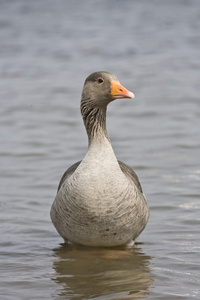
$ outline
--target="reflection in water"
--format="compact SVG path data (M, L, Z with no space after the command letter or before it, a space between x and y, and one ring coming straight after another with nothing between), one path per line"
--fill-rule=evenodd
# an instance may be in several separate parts
M59 285L60 287L59 299L102 299L144 299L147 294L150 286L153 280L150 276L149 264L151 257L143 254L138 246L128 248L122 247L105 249L107 248L96 248L63 244L58 248L54 250L55 254L58 259L54 261L53 267L56 272L54 279Z

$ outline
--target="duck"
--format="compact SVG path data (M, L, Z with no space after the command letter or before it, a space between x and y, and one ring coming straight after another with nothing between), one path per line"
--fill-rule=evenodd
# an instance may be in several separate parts
M88 138L88 149L85 157L68 168L60 180L56 196L51 208L50 214L52 222L60 235L67 243L77 244L85 246L102 247L112 247L126 245L133 245L136 239L144 229L149 219L149 208L138 177L131 167L117 159L114 152L107 132L106 121L106 114L108 104L116 99L131 98L135 98L134 94L123 86L115 75L106 71L99 71L91 74L86 78L82 92L80 108L82 117Z

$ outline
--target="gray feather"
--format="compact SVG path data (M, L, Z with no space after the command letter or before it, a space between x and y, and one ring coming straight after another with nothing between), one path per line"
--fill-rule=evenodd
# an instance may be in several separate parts
M132 168L127 165L124 163L118 160L118 162L123 173L130 178L140 191L142 194L142 188L137 175L132 169ZM70 177L74 172L77 168L81 162L82 161L78 161L66 170L61 179L59 184L57 192L58 192L60 188L66 179Z

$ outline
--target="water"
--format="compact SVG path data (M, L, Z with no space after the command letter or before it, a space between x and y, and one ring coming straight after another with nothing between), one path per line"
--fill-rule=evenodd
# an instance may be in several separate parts
M0 295L2 300L47 299L93 299L97 300L120 299L200 299L200 243L199 239L200 211L200 167L199 163L200 131L199 79L200 69L200 4L198 0L141 1L137 0L113 1L24 1L2 1L0 3L0 91L1 95L0 120L0 171L1 204L0 269ZM150 206L151 215L148 225L134 248L100 249L66 246L55 230L50 220L49 211L54 198L59 180L66 168L83 157L87 149L87 140L79 111L80 94L86 76L95 70L107 70L115 73L123 84L137 95L134 100L119 100L109 105L108 113L108 129L117 157L134 168L138 174Z

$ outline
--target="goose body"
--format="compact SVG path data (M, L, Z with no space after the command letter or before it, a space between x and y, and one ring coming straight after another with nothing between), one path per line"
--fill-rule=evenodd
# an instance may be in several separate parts
M64 174L59 184L58 191L51 209L51 219L59 234L67 241L89 246L101 246L108 247L128 244L135 240L146 226L149 216L149 209L137 176L133 170L125 164L117 160L108 137L106 126L106 109L108 104L113 100L119 98L133 98L134 94L130 92L121 85L115 75L107 72L94 72L86 80L83 89L81 103L81 111L88 137L89 144L88 151L82 161L76 163L69 168Z

